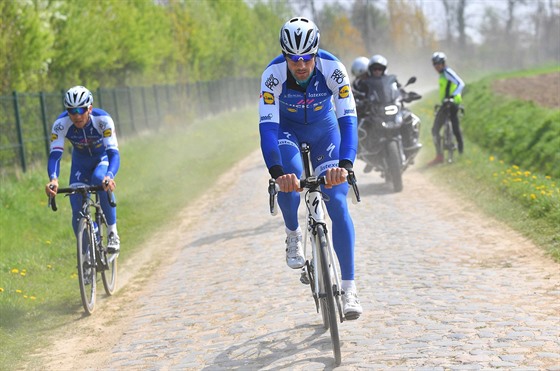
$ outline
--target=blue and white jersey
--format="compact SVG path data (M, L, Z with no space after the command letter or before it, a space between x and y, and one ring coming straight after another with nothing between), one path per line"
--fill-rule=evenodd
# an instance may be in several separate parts
M80 157L86 159L100 159L104 156L109 155L109 158L114 158L113 165L109 164L109 169L110 175L114 176L118 170L119 162L119 158L118 143L115 131L115 125L110 115L102 109L97 108L93 108L91 113L89 122L82 128L78 128L74 125L66 111L59 115L52 127L48 170L50 178L58 178L59 172L59 162L64 150L64 143L66 138L73 145L73 158Z
M322 125L326 131L332 123L337 121L341 131L340 158L355 161L357 142L356 129L357 125L356 108L348 74L344 65L333 55L320 49L315 59L316 67L306 88L300 86L289 71L284 56L280 55L269 64L262 75L261 82L261 92L259 102L259 110L261 133L267 133L261 136L261 145L266 164L269 169L275 165L281 165L277 150L278 144L278 137L271 134L278 125L291 125L308 126L310 130L321 130Z

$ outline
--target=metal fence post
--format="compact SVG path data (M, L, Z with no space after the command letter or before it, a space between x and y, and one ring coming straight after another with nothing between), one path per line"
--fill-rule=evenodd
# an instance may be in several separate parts
M20 158L23 172L26 172L26 162L24 145L23 136L21 125L20 113L19 110L18 95L17 91L14 91L13 94L14 108L15 112L16 126L18 138L19 146Z
M143 110L146 128L148 128L150 127L149 120L147 112L146 101L145 92L145 88L143 85L141 88L141 93Z
M135 125L134 114L134 112L132 104L131 91L130 87L127 87L127 91L128 99L129 109L131 124L132 131L136 134L137 132Z
M161 125L160 114L160 109L158 96L157 91L157 86L155 85L153 85L154 97L156 109L156 113L157 117L156 118L158 125L158 129L159 129Z
M119 122L120 123L119 115L119 111L117 103L117 100L116 89L112 89L113 105L114 105L115 115L115 122Z
M41 112L43 126L45 142L46 151L47 157L49 156L50 152L50 139L49 132L47 124L46 103L45 102L45 93L41 91L39 96L40 100Z
M98 103L95 105L104 110L103 105L101 93L101 88L98 88L97 91L97 97Z

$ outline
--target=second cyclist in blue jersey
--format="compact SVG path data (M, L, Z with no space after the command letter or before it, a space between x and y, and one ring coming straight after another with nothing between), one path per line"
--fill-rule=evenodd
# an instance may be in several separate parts
M120 158L114 122L110 115L103 110L93 107L93 95L88 89L82 86L75 86L66 92L64 100L65 111L59 115L52 127L50 151L47 168L50 181L46 186L46 194L52 197L56 195L58 188L58 180L60 173L60 162L64 150L65 138L73 145L69 186L92 185L98 185L103 184L104 189L113 191L116 186L114 180L120 165ZM108 229L108 252L117 254L120 250L120 241L117 231L117 219L116 208L110 206L107 195L103 195L100 200L103 211L107 219ZM72 209L72 225L76 234L81 210L81 196L77 194L69 196Z
M261 147L264 159L270 174L276 181L280 188L278 200L286 228L286 258L288 266L295 269L301 268L305 263L302 248L302 232L298 222L299 192L299 178L303 171L299 146L301 142L309 142L312 152L312 165L315 176L327 176L328 185L322 189L326 195L325 202L332 224L333 245L341 267L343 298L343 311L347 318L358 318L362 311L354 279L354 253L355 233L352 219L349 214L347 202L348 185L345 178L353 167L357 150L357 124L356 109L348 75L344 66L335 56L319 48L320 33L316 25L306 18L298 17L285 22L280 32L280 42L282 54L272 60L262 74L259 106Z

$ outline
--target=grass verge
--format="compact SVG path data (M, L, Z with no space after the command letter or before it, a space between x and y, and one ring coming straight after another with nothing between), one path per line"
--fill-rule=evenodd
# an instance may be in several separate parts
M44 192L47 176L45 166L14 178L3 178L0 190L0 313L0 370L12 369L28 353L45 345L51 332L76 318L83 311L77 282L75 244L70 222L71 212L69 202L61 197L58 201L59 210L55 213L46 207L46 197ZM165 224L169 217L177 213L197 198L225 171L258 147L258 133L256 107L225 114L199 122L183 123L184 127L153 133L121 143L121 168L116 178L119 230L122 244L121 263L131 256L148 237ZM70 157L66 154L62 161L61 186L69 176Z
M440 165L429 169L425 172L433 182L446 186L459 194L457 202L464 198L473 202L488 215L503 222L529 239L539 246L556 261L560 263L560 191L558 179L527 169L521 168L515 164L504 161L495 153L472 142L469 138L465 138L465 153L452 164ZM431 136L431 129L433 121L433 108L436 102L435 93L426 96L414 109L423 121L421 136L424 147L419 156L418 166L423 166L436 155ZM464 96L466 113L461 122L461 126L468 125L469 111L483 108L469 105L469 94ZM522 119L523 115L517 116L511 112L512 119L518 117Z

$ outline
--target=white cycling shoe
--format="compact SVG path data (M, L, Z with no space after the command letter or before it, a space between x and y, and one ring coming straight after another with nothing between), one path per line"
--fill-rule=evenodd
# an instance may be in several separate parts
M293 269L297 269L302 268L305 264L305 258L302 251L302 234L297 232L291 232L287 235L286 242L286 261L288 266Z
M356 291L352 290L348 290L342 295L343 313L347 321L348 320L354 320L359 318L363 311L361 304Z

